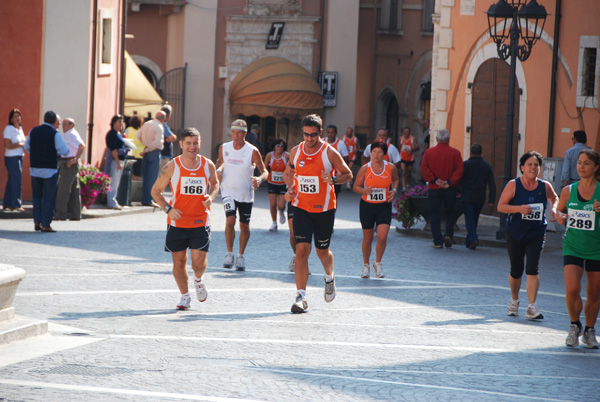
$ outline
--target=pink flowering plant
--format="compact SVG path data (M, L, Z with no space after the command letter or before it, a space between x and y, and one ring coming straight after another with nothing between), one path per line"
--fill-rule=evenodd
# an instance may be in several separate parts
M409 198L419 196L424 197L428 196L428 186L416 186L409 189L398 198L396 200L393 205L396 210L392 215L392 217L402 223L403 229L408 229L417 223L417 222L421 216L412 208L410 206Z
M105 194L111 190L111 180L110 176L102 172L97 168L91 165L84 165L79 172L79 179L81 191L81 198L83 206L87 207L91 206L99 194Z

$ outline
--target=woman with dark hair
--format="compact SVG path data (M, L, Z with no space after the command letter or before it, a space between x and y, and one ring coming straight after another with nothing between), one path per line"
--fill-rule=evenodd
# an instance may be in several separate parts
M566 340L567 347L576 347L579 343L579 336L582 335L581 340L587 347L597 349L599 345L596 339L594 326L596 322L600 306L600 201L599 169L600 163L600 153L590 149L584 149L579 152L577 162L577 170L580 180L563 188L560 198L557 217L559 224L566 224L566 230L563 244L564 266L564 274L566 290L566 304L571 323ZM584 307L581 296L581 280L585 271L586 277L586 301ZM580 316L582 309L585 315L585 328L581 327Z
M129 125L125 132L125 137L133 142L133 143L137 148L132 150L129 157L133 157L136 161L133 166L133 179L137 180L142 173L142 157L141 153L144 149L144 145L142 143L137 137L137 133L141 127L143 123L142 119L138 115L136 111L134 111L132 116L129 120Z
M284 179L284 174L289 158L289 154L286 150L286 142L281 138L273 140L272 151L265 156L264 162L269 174L267 179L268 185L268 190L270 205L270 212L272 219L272 224L269 230L275 233L278 229L277 220L277 210L279 210L279 216L281 225L285 223L285 200L284 196L287 190Z
M111 177L111 189L107 194L107 207L113 209L122 209L116 199L123 166L123 162L127 153L128 149L126 146L121 133L124 122L123 115L117 114L112 117L110 125L111 128L106 136L106 144L107 148L105 170Z
M399 179L397 169L393 164L384 160L388 147L386 143L376 141L371 144L371 161L360 168L354 183L353 190L363 196L360 201L359 212L360 220L363 232L362 252L363 256L363 262L361 278L370 278L370 257L374 235L374 226L377 230L376 258L372 268L377 278L383 278L384 274L381 261L385 250L392 217L392 202L397 194L397 188L399 184Z
M24 152L24 146L26 141L21 122L22 119L20 110L15 108L10 111L7 125L4 130L4 143L5 151L4 160L7 171L7 180L4 194L3 207L5 211L9 211L24 212L21 201L22 179L22 163Z
M512 296L507 311L507 316L518 316L519 300L519 293L524 269L527 276L526 288L529 302L526 312L527 319L544 319L535 303L539 287L539 262L544 246L547 223L545 217L548 201L550 205L550 221L554 221L558 204L558 198L551 184L538 178L542 164L542 155L535 151L531 151L524 154L520 159L520 169L523 177L514 179L508 182L499 199L497 210L501 213L507 214L506 228L507 232L506 244L510 260L511 268L508 278ZM524 261L525 257L527 262L525 267Z

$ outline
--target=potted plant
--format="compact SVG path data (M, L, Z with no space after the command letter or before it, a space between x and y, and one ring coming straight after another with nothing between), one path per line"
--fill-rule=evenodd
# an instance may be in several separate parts
M424 206L428 209L427 202L427 198L428 190L427 186L416 186L409 189L405 192L395 201L393 205L396 210L391 216L401 222L404 229L408 229L417 223L417 222L423 213L419 211L421 209L415 207L411 201L414 197L419 197L425 200Z
M110 176L102 172L97 168L91 165L84 165L79 172L79 177L82 205L88 208L91 206L99 195L108 193L111 189L111 180Z

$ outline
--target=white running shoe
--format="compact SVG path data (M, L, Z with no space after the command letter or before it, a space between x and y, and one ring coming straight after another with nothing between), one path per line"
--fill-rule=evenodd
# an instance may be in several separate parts
M176 308L178 310L187 310L190 308L191 298L190 296L182 295L179 303Z
M580 336L582 332L582 328L576 324L570 324L568 335L566 339L566 346L571 347L577 347L579 344L579 336Z
M599 348L599 344L596 338L595 332L595 328L588 328L583 334L581 338L582 343L585 344L588 348L597 349Z
M286 221L285 211L279 211L279 222L282 224L284 224Z
M373 271L374 271L377 278L384 278L385 275L384 275L382 267L382 263L374 262L373 267Z
M306 299L303 297L298 293L297 292L295 303L292 305L291 310L292 313L297 314L305 313L308 309L308 305Z
M325 285L324 298L327 303L331 302L335 299L336 295L335 276L334 276L332 280L328 282L329 281L325 280Z
M540 312L536 305L535 305L528 307L526 311L526 318L530 319L535 320L543 319L543 315Z
M292 259L291 260L288 268L290 272L294 272L295 271L295 267L296 255L293 255Z
M370 276L370 267L368 263L364 263L366 264L363 264L362 269L361 278L369 278Z
M199 302L204 302L207 298L207 291L206 287L204 283L201 278L200 280L194 279L194 289L195 287L197 297Z
M235 257L233 253L227 253L223 264L223 268L232 268L234 264Z
M236 258L235 267L237 271L245 271L246 269L245 263L245 259L243 255L241 255Z
M269 231L273 232L277 232L278 231L278 227L277 222L273 222L270 228L269 227Z
M511 297L507 311L507 316L518 316L518 309L520 304L519 300L513 300Z

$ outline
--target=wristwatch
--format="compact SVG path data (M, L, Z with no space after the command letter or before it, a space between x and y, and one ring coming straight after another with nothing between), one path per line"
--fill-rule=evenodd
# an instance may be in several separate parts
M166 213L167 215L172 208L168 203L167 205L164 205L166 206L162 208L162 211Z

